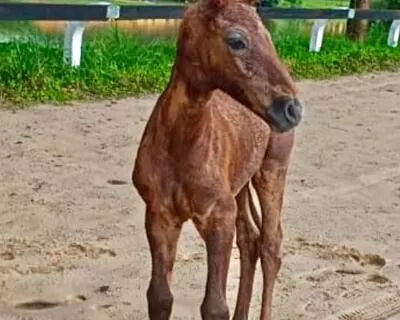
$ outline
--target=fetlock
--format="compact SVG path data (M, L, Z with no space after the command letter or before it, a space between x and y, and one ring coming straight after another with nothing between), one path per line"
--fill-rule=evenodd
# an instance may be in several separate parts
M167 284L159 284L151 283L147 291L148 307L149 316L150 320L168 320L171 314L173 302L173 297Z
M229 309L224 299L217 297L213 297L203 301L203 302L201 306L201 312L202 320L229 320L230 316L229 313Z

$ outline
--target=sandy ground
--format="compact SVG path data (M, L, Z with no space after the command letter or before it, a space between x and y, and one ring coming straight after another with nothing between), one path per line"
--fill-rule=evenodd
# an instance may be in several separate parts
M147 319L145 293L149 277L149 254L144 229L144 206L129 182L132 164L143 129L156 97L66 106L42 106L18 112L0 110L0 319L80 320L127 319ZM283 263L274 300L274 320L321 319L328 315L399 290L400 280L400 73L383 73L330 81L315 82L307 81L299 84L307 109L306 118L299 129L288 181L285 201ZM173 319L199 319L199 307L203 296L206 270L204 245L191 224L187 224L181 239L173 284L175 300ZM238 285L238 250L234 248L229 279L229 301L232 311ZM255 319L259 308L261 279L258 271L251 318Z

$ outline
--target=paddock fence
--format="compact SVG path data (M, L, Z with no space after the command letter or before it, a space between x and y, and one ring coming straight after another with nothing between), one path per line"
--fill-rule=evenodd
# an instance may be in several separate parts
M64 53L63 58L64 62L74 67L80 66L81 52L85 24L90 21L125 20L154 19L178 19L182 18L186 5L117 5L106 2L98 2L94 4L59 4L37 3L0 3L0 21L37 21L41 20L52 21L67 21L64 37ZM392 21L387 38L387 45L394 48L398 46L400 31L400 10L380 10L352 9L345 7L330 9L282 8L270 8L259 6L255 8L260 17L264 20L314 20L310 35L309 52L319 52L322 46L325 28L329 20L353 19L357 20Z

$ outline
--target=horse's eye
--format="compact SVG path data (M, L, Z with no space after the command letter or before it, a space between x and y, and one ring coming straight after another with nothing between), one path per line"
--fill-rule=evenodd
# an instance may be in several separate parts
M228 38L229 39L227 39L229 47L233 50L236 51L247 49L248 45L247 39L240 33L236 31L229 33Z

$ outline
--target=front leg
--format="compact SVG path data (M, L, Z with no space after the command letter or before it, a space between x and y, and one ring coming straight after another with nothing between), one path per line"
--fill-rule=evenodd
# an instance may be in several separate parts
M271 138L261 170L256 174L252 180L255 189L259 198L262 214L262 224L260 236L260 248L261 264L263 275L263 288L262 299L261 320L271 320L272 297L275 281L281 265L280 250L283 234L282 235L281 215L287 171L294 140L294 131L283 134L272 134Z
M203 320L229 320L229 311L226 300L226 292L227 278L235 229L236 203L233 196L227 196L216 202L213 206L212 210L206 216L202 216L194 220L196 227L206 244L208 270L205 296L201 306L201 315Z
M181 231L182 223L178 217L167 211L161 212L153 211L147 206L146 213L146 219L145 224L147 237L150 247L152 263L152 271L150 283L147 291L148 307L148 311L149 319L154 320L166 320L170 319L173 302L173 297L170 288L171 277L176 255L177 244Z

